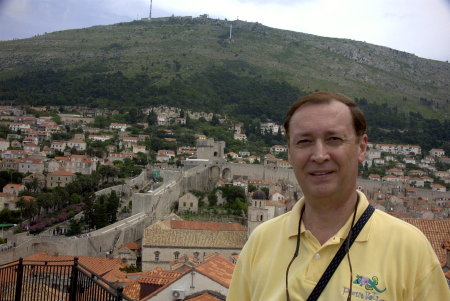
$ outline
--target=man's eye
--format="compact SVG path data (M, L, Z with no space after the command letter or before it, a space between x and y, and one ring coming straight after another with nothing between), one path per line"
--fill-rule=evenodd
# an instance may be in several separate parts
M331 137L327 139L327 141L329 144L336 145L342 143L344 140L342 138L338 137Z
M296 144L300 146L304 146L310 144L311 142L312 141L307 139L303 139L298 141L297 142Z

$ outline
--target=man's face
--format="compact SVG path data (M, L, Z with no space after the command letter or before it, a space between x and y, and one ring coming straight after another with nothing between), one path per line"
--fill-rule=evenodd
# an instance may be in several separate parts
M367 136L357 137L349 108L344 104L334 100L329 103L323 104L306 104L299 108L293 115L290 122L289 149L289 161L293 168L297 179L307 200L332 200L343 201L349 198L356 188L356 180L358 168L358 163L364 160L367 141Z

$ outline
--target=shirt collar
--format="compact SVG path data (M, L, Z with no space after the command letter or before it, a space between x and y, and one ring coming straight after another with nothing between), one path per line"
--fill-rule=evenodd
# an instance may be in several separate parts
M303 208L305 202L303 196L293 207L290 215L288 224L289 228L287 232L288 232L289 238L297 236L298 222L299 222L301 209ZM360 200L356 211L355 224L366 209L368 207L369 203L365 195L361 191L356 191L359 195ZM346 222L342 228L336 233L335 237L338 237L343 240L346 238L350 229L353 216L352 214ZM369 220L360 233L356 239L356 241L367 241L369 237L371 225L371 220ZM304 224L302 223L300 233L302 233L306 231Z

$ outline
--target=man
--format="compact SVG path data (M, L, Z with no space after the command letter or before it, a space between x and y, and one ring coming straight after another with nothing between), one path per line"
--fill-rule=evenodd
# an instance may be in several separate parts
M450 300L450 293L437 257L428 241L420 231L411 225L378 210L373 210L364 194L356 190L358 164L364 160L368 140L364 115L352 100L342 95L324 92L318 92L306 96L295 102L288 112L284 123L288 145L288 157L304 196L290 212L266 222L255 229L243 249L235 269L228 295L227 301L246 301L317 300L328 301L351 300L397 301L424 300ZM343 252L334 273L324 272L342 245ZM321 278L330 279L327 283L316 286ZM356 237L353 244L346 241L346 237Z

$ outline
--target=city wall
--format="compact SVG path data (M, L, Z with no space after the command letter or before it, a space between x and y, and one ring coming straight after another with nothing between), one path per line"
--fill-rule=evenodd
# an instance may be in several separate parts
M227 169L230 169L230 174L234 176L244 176L250 179L260 179L272 182L285 181L290 184L295 186L297 183L293 170L294 169L283 168L279 168L273 165L269 165L251 164L253 165L234 163L226 163L221 166L222 176L227 173Z
M97 197L101 195L108 195L113 191L115 191L118 196L122 195L122 197L128 198L132 196L133 192L140 188L145 186L147 182L147 171L145 170L140 173L141 174L134 178L127 181L126 183L109 187L98 191L95 194Z
M217 162L213 165L204 164L187 170L177 169L161 169L160 174L164 180L163 184L154 190L144 193L132 193L147 186L147 175L145 171L136 178L125 184L112 187L99 191L96 195L109 194L113 189L119 194L131 197L132 205L132 215L127 218L109 226L78 237L73 237L42 235L33 236L24 234L17 235L9 241L16 241L16 246L0 253L0 264L16 260L20 257L26 257L38 252L46 252L50 254L60 254L78 256L107 256L116 248L122 244L132 241L137 241L142 238L144 229L156 220L165 216L171 212L174 204L183 195L191 190L209 190L213 188L219 177L230 180L237 176L276 182L282 180L296 187L297 183L292 169L280 168L270 166L227 163ZM370 198L376 197L376 193L392 193L401 188L397 183L380 182L358 179L358 184ZM421 189L420 194L429 195L429 200L438 197L442 194Z
M186 170L160 170L160 174L165 183L153 191L145 193L135 193L132 198L132 215L144 212L145 213L150 214L155 218L161 218L170 213L171 212L175 202L177 202L179 198L189 191L194 189L199 190L208 190L213 188L215 183L210 174L210 167L207 165L202 165Z
M46 252L50 254L60 254L76 256L87 256L106 257L116 248L125 243L142 239L144 229L151 224L157 218L161 218L170 213L173 205L183 194L192 189L206 190L211 188L214 183L209 177L209 168L205 166L199 166L186 171L178 170L161 170L161 175L165 182L154 191L147 193L133 193L133 191L144 188L147 184L147 172L143 172L137 177L124 184L113 186L97 192L97 196L107 194L114 190L119 195L126 197L130 196L133 204L132 216L101 229L96 230L87 234L71 237L47 235L49 234L33 235L22 234L10 236L9 241L14 242L16 246L1 252L0 264L2 264L26 257L39 252Z

